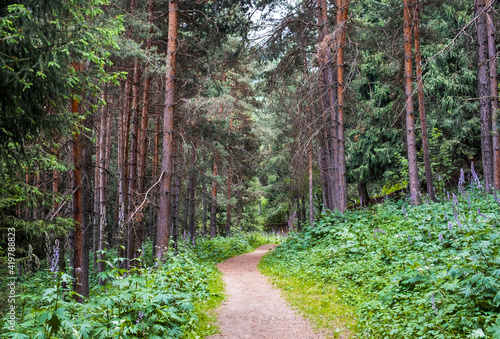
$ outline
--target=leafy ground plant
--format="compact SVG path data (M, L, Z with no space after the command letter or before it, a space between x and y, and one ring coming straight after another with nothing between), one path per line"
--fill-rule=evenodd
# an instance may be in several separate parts
M337 302L348 305L347 310L353 309L357 323L351 336L365 338L500 338L500 243L497 226L500 225L498 214L500 200L487 194L472 170L471 179L466 187L464 175L456 192L443 194L438 202L427 201L419 207L409 206L405 200L385 202L368 209L347 212L343 216L329 213L321 216L314 228L308 226L304 232L295 234L265 259L266 270L277 280L284 279L289 282L299 280L307 286L315 282L321 286L329 286L338 298ZM303 309L314 316L314 312L306 309L315 302L305 299ZM300 284L294 282L293 287L298 286L303 296L307 295L307 288L302 288ZM339 314L336 318L341 319L349 314ZM288 272L286 277L280 272Z

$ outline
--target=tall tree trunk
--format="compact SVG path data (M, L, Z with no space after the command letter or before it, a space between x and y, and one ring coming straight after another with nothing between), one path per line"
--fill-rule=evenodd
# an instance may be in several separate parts
M81 134L78 130L73 139L73 162L74 168L73 172L74 198L73 206L74 212L74 219L76 224L75 233L75 249L74 253L75 275L75 280L74 289L77 294L76 299L80 303L84 302L82 297L89 295L85 293L88 287L88 277L85 276L84 267L84 257L85 239L84 234L85 230L84 215L82 172L83 162L83 149L84 147ZM80 104L77 98L73 98L71 102L72 114L78 114L80 109ZM80 71L80 65L75 63L74 66L76 72Z
M159 160L160 146L160 135L161 125L160 120L157 116L156 120L156 124L154 142L153 163L152 176L154 181L156 182L160 180L159 175L159 168L160 164ZM155 195L154 214L151 218L155 218L155 222L153 224L153 257L156 257L157 241L156 237L157 231L157 222L156 222L158 215L159 207L159 190L155 188Z
M206 156L204 156L204 167L205 171L201 174L202 183L203 199L203 219L202 217L203 225L203 232L204 236L208 236L207 223L207 214L208 204L206 182L205 173L207 169L207 165Z
M493 14L493 0L488 0L487 19L488 50L490 79L491 95L492 134L493 162L493 182L495 190L500 190L500 138L499 127L497 123L498 105L498 81L497 58L495 40L495 28Z
M138 112L139 108L139 87L141 75L140 66L137 60L134 65L134 75L132 87L132 104L130 130L131 128L131 135L129 175L128 195L127 238L127 256L129 265L134 265L133 261L137 247L137 239L135 231L136 225L135 218L132 217L137 201L137 186L138 182L137 175L138 169L139 121L139 116Z
M177 47L178 27L178 0L169 0L168 40L167 51L166 91L165 96L164 125L163 130L162 170L162 178L160 186L160 190L159 209L157 227L157 257L162 260L168 248L169 236L170 205L172 180L172 159L173 151L174 129L175 99L176 52Z
M411 17L412 11L411 4L411 0L404 0L404 51L405 87L406 109L406 124L407 146L409 169L409 175L411 202L415 205L419 205L420 201L419 197L418 178L417 155L416 146L415 123L413 97L412 70L412 41L411 26L412 22Z
M329 201L329 209L333 210L339 208L339 204L337 191L338 185L337 181L338 175L338 154L339 150L338 137L338 118L337 111L334 104L337 102L336 93L334 89L334 79L337 78L333 65L333 58L331 52L331 44L329 36L328 13L326 0L317 0L318 10L318 23L320 27L320 41L318 55L319 55L321 72L320 77L322 92L321 96L322 114L325 119L329 116L331 125L326 127L331 133L327 132L328 137L326 142L329 152L328 166L324 168L327 170L330 191L328 195Z
M348 0L337 0L337 29L340 29L338 42L337 57L338 95L337 93L338 103L338 108L337 112L338 120L338 181L337 195L338 207L341 213L345 212L347 208L346 165L345 161L344 128L344 63L344 48L346 36L346 29L348 13Z
M210 223L210 235L212 238L215 237L216 233L216 219L217 197L217 182L218 170L216 157L215 156L213 163L213 174L214 178L212 184L212 198L211 202Z
M139 145L138 178L138 192L145 200L146 186L146 164L147 156L148 136L149 114L149 102L151 81L151 77L149 73L150 64L148 60L145 66L144 76L143 103L140 124L141 124L139 136ZM146 42L146 54L149 54L151 46L151 37L153 33L153 27L152 29L153 20L154 2L153 0L149 0L148 5L148 23L150 27L148 31L148 36ZM136 238L137 244L136 249L138 249L142 246L144 229L144 214L140 210L138 221L136 224ZM136 252L136 256L140 255ZM156 180L155 176L152 177Z
M172 168L173 176L173 181L171 207L171 229L173 237L174 251L177 255L178 248L179 230L178 224L179 225L178 219L179 211L180 181L179 170L180 167L179 164L180 161L179 152L180 154L178 142L174 142L174 152Z
M118 210L118 234L117 245L124 245L125 239L126 223L128 200L127 178L128 148L129 120L130 107L129 102L130 83L127 78L124 88L123 97L123 107L120 113L121 118L119 124L118 160L118 170L119 178L118 197L119 201ZM119 256L124 258L125 254L120 246L119 249Z
M227 185L227 198L228 200L226 214L226 236L230 236L231 232L230 230L231 226L231 202L232 194L231 187L232 183L231 178L231 170L229 166L228 170Z
M99 141L102 133L101 128L97 128L95 132L96 133L95 137L98 142L95 148L95 155L94 178L94 206L93 215L94 219L93 224L94 225L92 233L93 266L94 272L97 268L98 252L98 232L99 230L98 225L100 225L100 180L99 182L100 174L100 155L102 151L101 145ZM101 109L101 117L100 126L104 115L103 109ZM104 99L104 95L103 93L103 101Z
M99 176L97 181L99 182L99 214L100 212L99 221L98 244L98 259L99 261L97 265L98 272L104 272L104 259L105 231L107 222L106 218L107 218L106 204L107 198L106 194L107 176L106 170L107 168L107 160L109 157L108 148L106 143L109 137L109 107L107 103L107 92L105 88L103 96L105 104L102 111L99 141L100 156L99 159ZM98 282L102 285L104 282L101 277Z
M419 24L420 7L419 0L413 0L413 10L414 8L413 17L414 43L415 49L415 58L417 82L418 97L420 120L421 125L422 143L423 154L425 170L427 193L432 200L436 200L432 175L429 147L429 142L427 130L426 113L424 98L424 89L422 71L422 61L420 45Z
M195 168L196 152L196 143L193 148L192 161L191 165L192 167L190 173L189 182L190 200L189 211L189 215L190 221L189 219L190 240L194 247L195 244L195 238L196 234L195 223L195 192L196 188L195 183L195 171L194 166Z
M487 23L487 17L485 13L481 14L485 8L486 0L475 0L475 15L479 16L476 22L477 42L478 68L478 92L480 100L481 139L481 143L483 170L485 186L486 191L490 191L494 184L493 177L493 152L491 130L492 132L492 120L491 107L489 79L490 75L488 68L488 46Z

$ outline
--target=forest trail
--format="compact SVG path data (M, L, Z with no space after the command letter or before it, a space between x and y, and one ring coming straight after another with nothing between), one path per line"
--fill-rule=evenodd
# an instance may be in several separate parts
M295 313L280 295L280 291L276 288L258 271L257 266L262 256L277 245L265 245L258 248L253 252L233 257L217 266L224 274L223 278L226 285L225 291L228 297L221 307L218 319L218 324L222 333L209 338L216 339L228 338L235 339L245 338L254 339L309 339L324 338L320 334L314 333L309 323L300 315Z

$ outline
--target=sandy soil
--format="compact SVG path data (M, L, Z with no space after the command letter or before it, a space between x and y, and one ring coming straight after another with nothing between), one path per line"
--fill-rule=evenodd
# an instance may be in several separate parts
M280 295L279 290L273 287L257 269L257 265L261 257L276 245L266 245L260 247L253 252L234 257L218 265L219 269L224 273L224 279L226 286L227 299L222 305L218 318L221 334L209 337L213 339L226 338L236 339L245 338L258 339L262 338L277 339L308 339L323 338L320 334L314 333L306 320L294 312Z

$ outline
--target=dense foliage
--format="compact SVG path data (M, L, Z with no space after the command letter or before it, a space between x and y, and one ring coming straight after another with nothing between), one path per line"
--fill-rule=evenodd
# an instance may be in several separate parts
M383 203L370 208L350 211L343 216L329 213L322 215L313 227L309 226L302 232L294 235L265 259L265 265L271 268L272 274L280 279L294 279L317 282L323 286L336 286L336 294L343 304L355 306L357 322L355 333L358 338L463 338L500 337L498 312L500 304L500 241L497 228L500 220L499 209L500 200L491 195L484 195L480 181L472 179L467 188L460 186L457 193L447 192L436 202L429 202L417 207L410 206L405 199L395 200L388 199Z
M58 271L59 249L54 248L55 254L50 262L42 261L40 270L25 277L19 288L19 305L22 310L16 332L9 332L7 321L1 330L9 338L188 338L192 338L213 334L216 330L215 326L204 323L205 312L210 310L200 306L215 298L221 301L221 290L216 288L221 280L215 264L229 257L250 251L263 244L279 241L277 237L258 234L245 234L233 237L208 239L199 239L195 248L181 241L177 255L171 253L165 263L153 262L151 255L151 243L146 243L141 257L136 262L137 266L129 270L120 268L120 262L127 260L114 256L106 261L106 271L92 274L91 296L84 305L73 300L72 276ZM104 279L106 283L102 286L98 284L98 279Z

